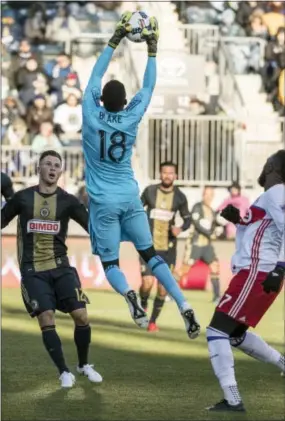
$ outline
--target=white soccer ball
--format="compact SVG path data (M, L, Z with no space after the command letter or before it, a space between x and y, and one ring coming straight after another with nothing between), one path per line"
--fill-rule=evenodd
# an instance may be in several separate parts
M127 38L131 41L137 43L144 42L145 40L141 38L141 35L144 28L151 29L150 20L149 16L144 12L142 11L138 11L133 13L131 18L129 22L131 24L132 28L132 32L127 34Z

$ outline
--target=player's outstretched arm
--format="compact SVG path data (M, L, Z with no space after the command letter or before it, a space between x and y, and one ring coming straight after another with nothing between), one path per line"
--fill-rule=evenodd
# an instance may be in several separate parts
M116 29L113 35L109 41L108 46L104 50L98 59L94 67L92 72L87 86L86 91L87 92L95 88L100 89L101 94L101 87L102 79L108 67L113 55L114 51L117 47L121 41L132 28L130 24L128 23L132 15L132 12L126 12L122 15L118 24L116 25Z
M151 30L145 28L142 33L142 37L146 40L148 52L148 59L146 69L144 75L143 81L143 85L142 89L138 92L132 100L127 108L128 112L132 111L138 122L140 121L146 111L149 104L151 100L154 89L156 84L157 76L157 68L156 61L157 47L159 36L158 22L155 17L150 17L151 26Z
M5 228L20 212L20 202L19 193L16 193L4 206L1 210L1 229Z
M158 43L159 35L158 20L154 17L150 17L151 30L144 28L142 34L142 38L146 40L148 53L148 60L146 68L144 75L143 86L144 89L147 89L153 92L156 82L157 77L156 64L157 47Z

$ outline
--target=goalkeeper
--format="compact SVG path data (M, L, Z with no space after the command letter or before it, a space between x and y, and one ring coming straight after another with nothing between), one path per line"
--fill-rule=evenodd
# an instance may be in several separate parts
M136 293L130 288L124 275L119 266L119 249L121 241L129 241L133 242L140 255L147 264L154 275L176 302L185 323L187 332L190 338L198 337L200 327L195 318L194 313L175 281L166 263L159 257L154 249L147 217L140 199L138 186L131 165L132 148L135 142L139 124L150 102L156 81L156 62L157 44L159 35L157 21L153 16L150 20L151 24L151 30L144 28L142 35L146 41L148 50L148 59L142 88L127 106L126 93L124 85L118 81L112 80L105 85L101 95L101 83L114 51L121 41L132 28L129 23L132 13L126 12L122 17L108 45L99 58L93 70L83 98L83 146L86 168L86 186L89 199L89 229L93 253L100 256L105 271L106 277L114 289L124 297L129 307L131 315L137 325L146 328L148 323L146 314L139 304Z

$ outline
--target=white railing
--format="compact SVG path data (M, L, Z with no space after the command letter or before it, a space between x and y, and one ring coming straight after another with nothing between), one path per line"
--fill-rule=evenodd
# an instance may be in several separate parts
M219 43L218 59L219 73L220 92L219 95L219 100L220 104L227 113L227 114L238 113L240 115L245 113L246 104L236 80L230 54L227 47L222 37Z
M37 170L39 154L32 151L31 147L23 147L19 150L9 146L1 146L1 170L10 175L15 182L24 184L26 186L31 184L35 184L35 180L37 179ZM63 172L62 183L65 185L72 183L81 183L84 177L84 162L82 148L67 147L62 149L62 153L64 173Z
M215 25L199 24L181 24L180 29L184 34L186 42L186 46L190 54L197 55L201 55L205 56L207 61L214 60L217 56L217 52L219 41L219 27Z
M174 161L178 166L178 183L184 185L195 185L199 186L207 184L222 186L230 185L233 180L239 180L242 172L242 151L243 133L238 123L234 119L219 116L215 117L211 116L188 117L182 116L161 116L157 117L151 116L148 121L149 132L147 150L148 173L146 175L149 180L155 181L159 181L159 165L164 161Z

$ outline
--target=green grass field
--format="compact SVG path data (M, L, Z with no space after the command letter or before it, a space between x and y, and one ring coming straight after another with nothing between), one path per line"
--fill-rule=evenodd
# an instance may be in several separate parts
M236 351L236 372L242 395L248 411L247 415L209 414L203 409L208 405L217 402L222 396L209 362L204 332L213 310L209 293L197 292L188 294L197 311L203 330L201 337L194 341L189 341L184 329L184 325L174 303L167 303L159 321L161 329L160 333L150 334L137 328L130 318L125 302L119 295L109 292L87 292L93 303L89 306L90 317L93 329L90 358L104 378L102 385L94 386L85 378L79 377L74 389L65 392L59 388L58 375L44 350L36 321L30 319L24 310L20 297L20 291L4 289L2 293L2 420L196 420L284 420L285 408L284 400L285 384L278 371L275 367L257 362ZM280 297L256 331L281 351L284 350L284 328L283 297ZM71 369L76 366L76 353L73 341L73 326L68 316L57 314L57 325L63 344L66 357Z

